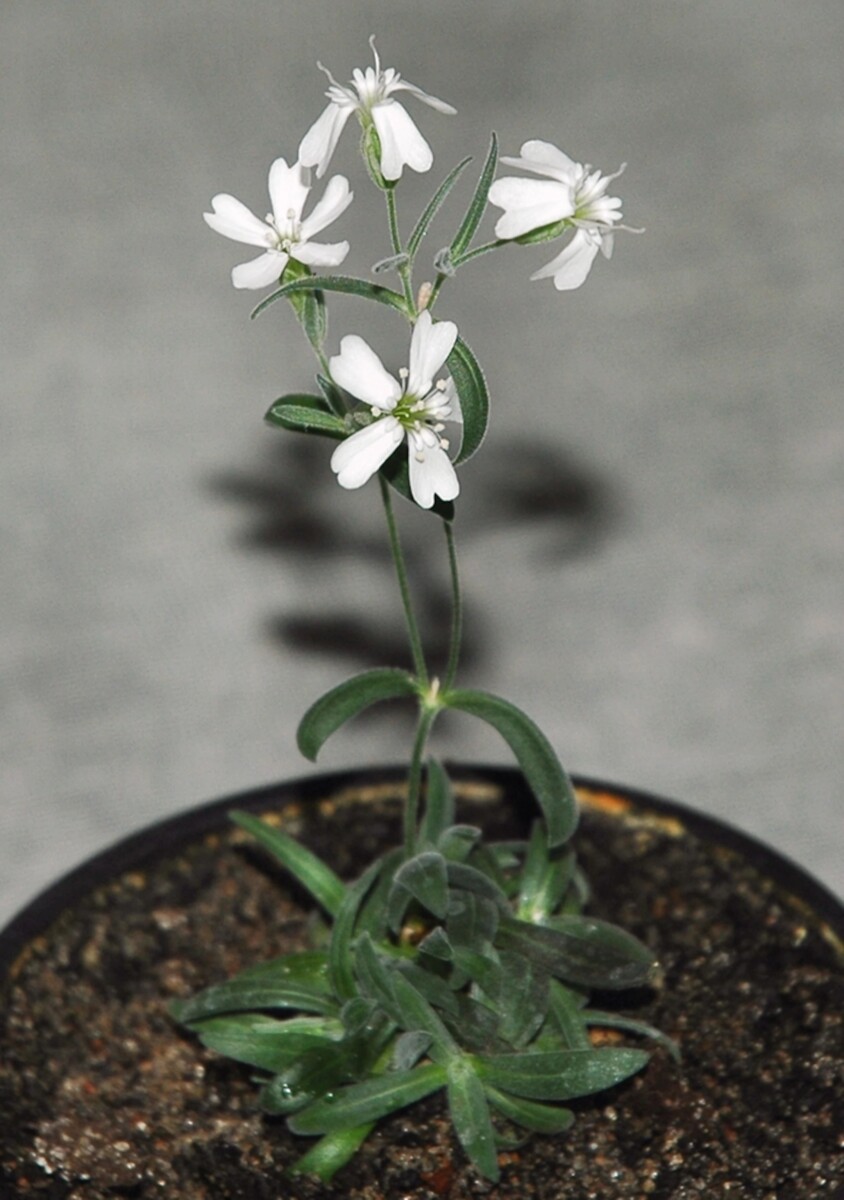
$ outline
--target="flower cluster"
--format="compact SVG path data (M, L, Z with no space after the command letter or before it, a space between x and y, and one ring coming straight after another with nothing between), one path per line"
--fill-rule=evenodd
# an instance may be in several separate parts
M336 268L349 253L349 242L322 243L312 240L342 215L354 197L345 175L334 175L308 217L302 217L311 188L311 173L322 179L350 115L356 113L363 132L362 151L390 206L393 255L379 266L396 268L402 281L401 308L413 326L409 368L397 382L363 339L354 334L343 337L339 353L327 359L320 334L305 328L336 394L367 404L370 413L349 412L344 398L336 415L352 418L344 426L345 441L332 455L331 466L343 488L357 488L382 469L403 442L408 443L408 493L419 506L428 509L455 500L460 489L443 422L461 420L459 392L449 374L449 359L459 339L453 321L434 322L430 313L442 284L462 263L505 244L541 242L572 234L559 255L531 275L532 281L550 277L559 291L581 286L599 250L609 259L621 216L621 200L606 193L613 178L573 160L548 141L525 141L518 156L501 162L542 178L506 177L482 180L470 211L475 229L487 202L504 211L495 224L496 240L472 249L461 235L435 259L436 280L414 294L409 279L422 233L464 164L447 178L405 248L396 233L394 190L405 168L426 173L434 163L431 148L396 95L407 93L443 114L454 114L456 109L403 79L393 68L383 69L371 38L375 66L354 70L349 85L341 85L322 67L329 79L328 104L300 141L296 163L278 157L268 173L272 211L262 220L231 195L217 194L205 219L214 230L233 240L260 247L263 253L231 271L236 288L259 289L281 284L302 319L317 312L315 290L306 298L292 289L316 268ZM358 281L357 295L365 294L365 283ZM434 385L433 375L442 370L445 376Z

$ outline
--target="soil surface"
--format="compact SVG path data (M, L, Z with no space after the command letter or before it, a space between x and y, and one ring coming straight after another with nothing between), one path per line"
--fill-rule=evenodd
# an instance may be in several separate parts
M839 1106L844 1045L844 972L839 954L808 912L727 849L709 847L671 822L606 811L625 807L605 796L602 810L587 806L575 844L595 891L589 911L627 927L652 947L663 966L664 984L654 992L599 997L597 1002L653 1023L681 1043L681 1065L658 1046L643 1074L597 1099L571 1103L579 1115L571 1131L559 1138L537 1138L501 1155L502 1179L492 1186L469 1169L435 1096L382 1123L362 1151L328 1186L286 1172L310 1143L260 1114L251 1070L210 1054L168 1018L167 1003L259 961L304 945L314 931L314 914L276 868L234 831L204 838L158 865L129 872L92 893L26 948L6 985L0 1029L0 1200L341 1200L717 1200L839 1200L844 1194L844 1124ZM386 785L284 810L283 824L348 876L399 836L397 787ZM484 825L493 836L514 836L527 820L500 802L491 784L468 785L459 819Z

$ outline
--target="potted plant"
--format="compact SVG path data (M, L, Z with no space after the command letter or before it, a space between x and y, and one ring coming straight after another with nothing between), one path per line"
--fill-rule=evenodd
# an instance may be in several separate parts
M778 891L764 850L733 855L729 833L701 838L694 817L628 791L581 781L584 829L576 789L549 742L528 715L503 698L457 685L463 612L454 531L462 464L481 447L490 414L487 381L454 320L438 316L452 276L480 255L564 238L562 249L531 277L575 290L624 225L608 177L541 140L526 141L501 177L494 134L464 214L421 285L415 274L425 237L471 160L465 158L445 176L405 237L397 200L403 170L428 171L433 153L401 103L404 92L446 115L455 110L381 66L373 42L374 64L342 86L329 75L328 105L301 141L296 162L278 157L268 174L272 212L262 221L229 194L215 196L206 220L215 231L262 251L231 274L236 288L271 290L254 313L287 300L318 360L316 391L283 396L266 415L278 428L335 442L329 467L349 492L377 480L411 651L413 670L384 666L347 679L308 707L298 730L299 747L312 760L335 729L377 702L411 702L418 716L408 769L305 780L212 806L121 845L37 903L5 934L8 988L0 1105L10 1129L0 1163L11 1196L47 1189L56 1196L465 1196L784 1195L784 1161L806 1197L833 1178L832 1067L842 1041L831 1000L842 979L831 929L841 910L793 868L780 865ZM372 271L390 285L336 272L350 245L316 240L354 200L347 178L335 174L311 208L338 140L353 113L360 120L362 161L386 208L390 252ZM425 656L392 497L425 509L442 532L451 581L451 634L446 662L436 674ZM517 760L519 772L445 766L429 755L431 728L445 711L479 719L499 733ZM399 342L406 363L394 374L360 335L345 331L330 355L326 312L334 293L355 296L408 325ZM776 1102L762 1149L752 1142L757 1105L747 1103L747 1078ZM499 210L492 240L477 240L488 204ZM270 875L257 846L283 867L285 883ZM814 913L786 898L798 890Z

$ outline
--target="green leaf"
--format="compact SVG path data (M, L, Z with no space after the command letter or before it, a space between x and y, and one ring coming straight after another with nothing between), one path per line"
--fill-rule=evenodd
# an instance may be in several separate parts
M573 1051L535 1052L478 1056L476 1060L478 1071L484 1081L504 1091L530 1099L549 1100L566 1100L594 1093L616 1085L642 1069L650 1057L644 1051L625 1048L610 1048Z
M368 933L375 942L386 940L389 935L389 927L387 923L387 898L392 885L392 877L403 860L403 849L398 847L383 856L381 873L365 901L357 922L357 934Z
M584 997L571 990L556 980L552 980L550 998L550 1013L558 1029L569 1049L576 1050L591 1049L591 1044L586 1023L583 1015Z
M382 868L383 860L378 860L369 867L357 881L345 889L345 896L337 911L332 930L328 953L329 972L335 994L342 999L351 999L357 995L357 988L355 983L351 948L355 925L362 902Z
M302 292L288 292L288 298L309 341L318 354L324 343L327 330L327 316L324 296L317 283L315 288ZM290 284L296 281L315 278L308 267L291 258L287 264L281 278L282 284Z
M549 846L553 847L565 843L576 828L578 816L577 802L571 783L553 748L544 735L529 717L509 702L485 692L456 689L441 696L443 704L478 717L496 729L510 746L541 809L546 823Z
M278 1073L289 1068L307 1051L326 1042L339 1040L343 1031L340 1021L309 1017L293 1018L283 1021L258 1013L241 1013L210 1018L198 1024L194 1030L206 1047L220 1054L272 1073Z
M647 985L652 981L657 964L652 952L636 937L612 923L578 914L567 914L548 919L548 931L559 934L568 940L567 954L583 963L584 975L594 970L591 980L570 980L583 986L617 989Z
M491 901L503 911L508 911L507 899L503 892L493 880L472 866L460 862L448 861L446 866L449 885L453 888L462 890L487 899Z
M410 317L406 302L401 294L385 287L372 284L354 277L336 276L310 276L284 284L257 305L251 315L254 319L278 300L295 294L322 290L355 296L385 305L399 311L406 317Z
M419 1060L429 1049L432 1039L431 1035L422 1031L411 1031L399 1035L395 1041L392 1062L392 1069L398 1071L405 1071L414 1068Z
M430 1005L434 1006L444 1015L456 1016L459 1011L459 999L445 979L413 961L405 960L399 964L398 972L404 979L410 982L413 987Z
M315 434L337 438L343 438L349 433L344 419L325 411L324 403L320 397L305 395L288 395L275 402L267 412L265 418L269 423L291 431Z
M483 1176L494 1182L499 1179L495 1134L491 1121L484 1087L469 1058L462 1055L453 1059L448 1065L447 1093L450 1113L456 1134L470 1160Z
M429 1052L431 1058L436 1062L446 1061L460 1052L456 1042L430 1003L422 994L402 973L396 972L394 982L394 989L402 1028L407 1031L421 1031L431 1034L432 1042Z
M446 1082L446 1071L438 1064L432 1063L416 1067L408 1071L391 1071L366 1081L337 1089L331 1096L316 1101L289 1118L287 1123L293 1133L307 1135L340 1131L378 1120L385 1116L419 1100L443 1087Z
M555 918L552 926L540 926L513 919L502 920L496 940L500 948L513 950L558 978L578 986L617 989L639 986L648 983L654 964L651 954L637 939L608 923L576 916Z
M247 969L232 979L205 989L195 996L172 1007L173 1015L181 1022L188 1024L207 1017L233 1012L260 1009L296 1009L327 1015L338 1015L338 1006L330 990L326 953L319 951L303 951L279 957Z
M234 823L248 832L288 870L331 916L336 916L345 895L346 887L335 873L312 852L293 838L249 813L235 810L228 814Z
M454 167L439 186L421 214L407 242L407 254L412 262L433 219L462 172L472 159L469 155Z
M450 246L451 256L454 261L469 247L485 211L489 192L494 177L498 155L498 146L496 134L492 132L488 153L467 212Z
M443 856L436 851L427 850L404 862L395 875L389 903L391 914L390 923L394 932L398 931L409 899L413 898L427 910L441 920L445 917L448 905L446 866ZM399 903L392 903L394 895Z
M454 794L447 773L437 760L429 758L426 765L425 811L420 827L417 843L419 850L437 846L441 833L453 824L455 817L455 803Z
M589 1026L594 1026L617 1029L636 1034L653 1040L664 1046L675 1062L679 1063L683 1060L680 1048L677 1042L657 1028L647 1023L624 1015L588 1009L582 1011L582 1019Z
M301 720L297 734L297 740L300 752L313 762L327 738L339 727L365 709L379 701L418 694L416 681L408 672L394 668L379 668L365 672L346 681L322 696L308 709Z
M538 821L533 824L526 858L521 878L521 885L517 906L517 916L521 919L538 924L551 914L561 902L572 880L575 867L575 859L571 849L550 851L543 823Z
M573 1111L560 1107L552 1107L522 1098L510 1096L487 1083L486 1092L490 1104L505 1117L515 1124L536 1133L545 1134L556 1134L564 1132L570 1128L575 1119Z
M396 996L395 987L396 973L385 966L375 947L369 934L362 934L357 941L354 954L356 974L360 983L362 992L376 1002L394 1022L401 1024L401 1015Z
M479 448L485 436L489 420L489 396L483 372L473 352L464 340L459 337L446 361L458 395L463 423L463 434L460 448L455 460L456 466L467 461Z
M334 414L342 419L348 411L348 406L343 394L333 381L318 373L316 376L316 380L324 397L328 407Z
M500 907L496 898L462 889L453 893L453 901L448 915L446 928L450 940L453 944L471 949L480 950L491 945L498 929Z
M497 999L496 1008L500 1017L499 1036L516 1048L526 1045L542 1026L548 1012L549 1002L549 977L547 973L519 955L501 953L501 971L502 983Z
M291 1169L292 1174L313 1174L325 1183L329 1182L340 1168L351 1159L372 1131L374 1122L324 1136L314 1146L298 1159Z
M482 835L482 831L478 827L465 825L453 825L442 833L438 840L437 847L443 857L451 861L462 862L466 860L472 852Z

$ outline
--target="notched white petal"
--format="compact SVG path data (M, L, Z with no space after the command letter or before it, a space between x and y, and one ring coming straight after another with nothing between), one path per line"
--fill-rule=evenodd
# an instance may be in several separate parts
M266 246L270 232L266 223L258 218L241 202L229 194L217 194L211 200L212 212L203 214L205 220L212 229L226 237L245 244Z
M444 501L454 500L458 496L460 489L458 477L446 451L439 446L426 446L421 458L415 453L412 444L408 448L409 460L409 481L412 495L417 504L424 509L431 509L437 496Z
M396 101L376 105L371 112L381 145L381 169L385 179L392 181L400 179L405 164L420 174L429 170L433 161L433 154L428 144L405 109Z
M329 370L334 381L357 398L384 411L390 411L400 398L402 390L397 380L387 372L378 356L359 335L345 335L341 340L340 353L329 360Z
M322 178L347 120L353 111L352 105L342 106L332 102L325 109L305 135L299 147L298 158L303 167L315 167L317 178Z
M291 254L296 260L308 266L315 267L332 267L341 264L347 255L350 247L347 240L339 243L327 244L308 242L293 248Z
M597 254L601 240L600 235L578 231L560 254L548 264L531 275L531 281L553 276L555 288L560 291L577 289L585 280L591 269L592 264Z
M435 375L439 372L453 348L457 338L457 327L451 320L434 323L430 313L426 310L421 313L416 322L411 339L409 362L408 393L418 396L423 396L432 390Z
M323 195L310 214L301 224L302 241L307 241L327 227L345 211L354 199L347 179L341 175L331 177Z
M341 486L348 489L354 489L363 486L380 468L403 440L404 432L400 424L394 417L386 416L352 435L340 444L332 454L330 465Z
M256 289L266 287L277 282L287 265L288 257L286 253L275 251L267 251L266 253L253 260L235 267L232 271L232 284L239 289Z
M284 158L278 158L272 163L269 174L269 191L273 212L277 225L280 229L291 220L299 220L310 190L305 171L298 161L289 167Z

